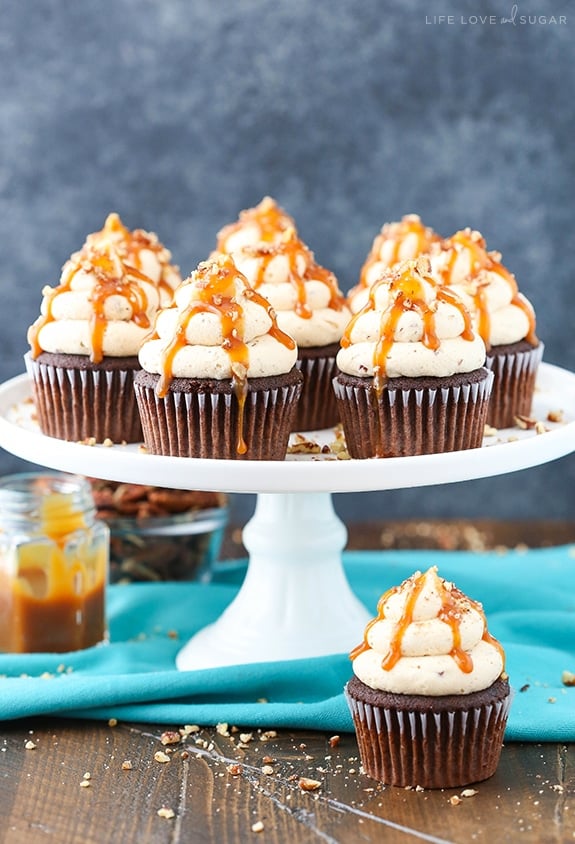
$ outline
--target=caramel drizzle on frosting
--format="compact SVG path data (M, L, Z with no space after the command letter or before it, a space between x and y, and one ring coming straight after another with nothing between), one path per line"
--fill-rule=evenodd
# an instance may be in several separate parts
M487 281L483 275L487 272L499 274L508 284L512 294L511 304L519 308L527 316L529 328L525 339L534 346L539 343L535 331L535 314L531 304L519 294L517 283L514 275L501 264L501 254L494 251L488 252L485 240L479 232L467 228L457 232L450 238L444 242L443 249L450 251L447 263L440 269L439 273L444 284L449 285L453 284L453 272L458 256L462 252L468 252L471 268L469 275L463 281L466 290L473 299L475 309L478 316L478 332L488 348L491 329L490 319L486 296Z
M170 264L171 254L167 248L160 242L155 234L141 229L129 230L122 222L118 214L114 212L108 215L102 230L88 235L86 242L80 253L82 257L89 255L92 250L105 251L109 241L126 264L142 271L142 261L141 252L146 251L154 253L160 266L160 277L157 283L158 287L171 298L173 291L173 286L167 279L169 270L177 274L179 269Z
M173 377L174 360L179 350L187 345L186 333L192 317L199 313L212 313L220 318L223 340L221 346L229 356L232 373L232 383L239 407L239 424L236 449L238 454L245 454L248 448L243 435L245 403L248 391L249 349L244 340L244 311L237 297L235 281L239 279L245 283L245 297L265 309L272 323L268 333L289 349L295 348L295 341L279 328L274 310L268 301L249 286L247 280L237 269L231 257L223 254L213 261L200 264L194 275L194 283L200 295L199 299L193 301L179 314L176 333L162 351L162 372L155 391L159 397L165 397Z
M375 238L370 251L361 269L358 285L350 291L350 297L360 290L369 287L367 280L369 272L374 265L382 261L381 252L383 245L387 242L391 242L393 246L390 259L386 259L387 265L391 267L400 261L400 250L403 243L409 236L415 235L417 239L416 253L411 257L415 258L428 251L432 243L439 242L441 238L430 228L425 226L417 214L406 215L398 222L384 224L380 232Z
M423 327L422 344L434 351L441 345L435 327L436 303L442 301L458 308L464 322L463 339L470 341L474 338L470 314L461 299L428 275L429 263L426 259L421 258L416 261L403 262L397 270L389 270L370 290L368 302L349 322L341 340L341 346L345 348L351 345L351 336L356 323L363 314L376 309L375 299L378 288L383 284L389 286L392 301L381 314L379 333L374 352L374 382L373 386L377 399L385 387L387 358L395 340L395 333L400 319L404 312L416 311L422 319ZM435 301L427 304L425 285L431 285L435 292Z
M306 281L314 280L322 283L328 288L330 296L328 308L339 311L345 306L345 298L339 289L337 280L334 274L330 271L316 263L313 253L297 236L295 228L291 227L285 231L279 242L273 244L254 247L246 247L245 253L259 260L257 275L253 285L257 289L265 280L265 273L272 260L279 255L287 259L289 266L289 272L288 281L294 288L296 292L296 302L294 310L297 316L303 319L310 319L313 313L307 302ZM300 258L304 258L305 270L301 274L298 266Z
M95 284L90 296L92 311L90 322L91 362L97 364L103 359L103 344L105 331L108 321L105 314L106 301L112 296L122 296L129 304L132 312L131 321L143 328L150 328L151 324L147 313L148 307L148 298L144 289L138 282L142 281L153 284L151 280L136 268L126 265L112 249L105 252L92 251L84 256L68 261L64 268L62 281L57 287L45 290L44 303L45 311L30 328L28 337L31 347L32 357L36 357L43 351L38 338L41 330L46 324L54 321L53 304L57 297L72 290L72 283L79 270L95 275Z
M402 615L395 625L388 652L382 658L381 669L389 671L398 663L402 656L402 642L408 627L413 623L413 616L417 600L425 585L426 574L417 573L398 586L392 587L381 596L377 606L377 616L368 622L365 631L363 641L350 652L350 660L371 649L368 641L369 633L374 625L385 619L385 605L391 596L404 589L408 591ZM460 624L462 605L473 609L479 613L483 622L483 632L482 639L497 648L505 665L505 655L501 644L488 632L486 618L481 604L469 598L451 583L447 589L445 580L439 579L441 585L440 594L442 605L437 618L448 625L452 634L453 645L449 654L463 673L471 673L473 669L473 661L469 653L462 648Z
M222 228L217 234L217 251L227 252L227 242L231 235L251 224L255 224L259 230L259 240L263 243L273 243L287 229L295 227L295 222L271 197L265 196L258 205L253 208L241 211L238 220Z

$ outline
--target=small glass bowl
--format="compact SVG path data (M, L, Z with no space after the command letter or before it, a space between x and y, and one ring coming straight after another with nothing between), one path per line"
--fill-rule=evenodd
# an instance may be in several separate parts
M110 531L110 582L210 581L214 564L218 558L228 517L228 509L222 506L218 508L190 511L161 518L155 517L144 519L116 517L107 521Z

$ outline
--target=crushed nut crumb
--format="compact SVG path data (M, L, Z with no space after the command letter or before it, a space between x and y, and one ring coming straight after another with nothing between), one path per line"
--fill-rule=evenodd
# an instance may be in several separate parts
M124 770L132 770L133 768L133 763L129 760L124 760L121 765L121 769Z
M258 821L253 824L251 828L252 832L257 833L261 833L264 829L264 825L262 821Z
M452 795L449 799L450 804L454 806L459 805L461 802L461 798L457 795Z
M329 742L330 747L334 748L338 746L340 742L340 736L338 735L334 735L330 737Z
M162 751L157 751L154 755L154 760L159 763L164 764L170 762L170 756L165 753Z
M157 815L162 818L167 819L172 819L176 816L174 810L168 807L162 807L157 810Z
M161 734L160 739L161 744L165 746L168 745L173 745L179 743L181 740L181 736L179 732L171 731L166 731Z
M475 796L478 792L476 789L470 788L465 788L461 793L461 797L467 798Z
M242 771L242 766L237 763L232 763L226 767L227 772L233 776L239 776Z
M263 774L268 776L273 774L274 770L272 766L270 765L266 765L262 766L261 771Z
M568 686L575 686L575 674L566 670L562 672L561 681L563 685Z
M316 780L304 777L299 777L298 784L299 788L303 791L315 791L319 789L322 785L321 781Z
M27 740L24 746L26 750L33 750L37 748L37 744L30 740Z

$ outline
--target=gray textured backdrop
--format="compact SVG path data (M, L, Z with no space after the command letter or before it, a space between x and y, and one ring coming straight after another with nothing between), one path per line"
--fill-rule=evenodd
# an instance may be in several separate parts
M156 230L186 274L212 249L217 229L269 193L296 217L301 233L321 262L335 270L345 290L353 284L374 235L383 222L414 211L444 235L466 225L481 229L491 248L498 248L537 310L539 334L546 344L546 360L575 370L573 319L574 123L573 119L575 14L565 0L521 0L512 23L500 23L514 14L509 0L452 0L449 5L431 0L296 0L215 2L211 0L0 0L1 263L0 380L21 372L27 326L37 315L42 285L57 282L60 266L90 231L100 228L109 210L117 210L128 225ZM336 507L344 514L574 517L575 457L510 476L421 490L336 496ZM25 468L25 464L0 450L0 473ZM521 23L520 15L555 15L557 23ZM248 513L254 498L239 495L234 504L240 514ZM473 16L496 15L495 23L474 22ZM441 14L453 14L453 22L433 22Z

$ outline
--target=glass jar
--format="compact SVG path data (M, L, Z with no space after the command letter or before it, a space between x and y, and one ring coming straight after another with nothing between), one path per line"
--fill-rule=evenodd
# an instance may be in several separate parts
M62 652L83 649L97 644L107 639L105 600L109 554L109 528L97 519L90 484L86 479L72 475L60 474L23 473L0 478L0 651L17 653L32 652Z

